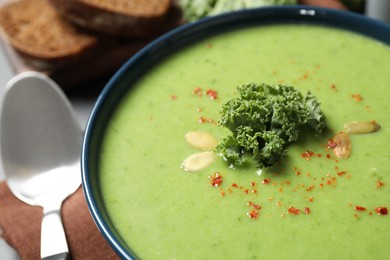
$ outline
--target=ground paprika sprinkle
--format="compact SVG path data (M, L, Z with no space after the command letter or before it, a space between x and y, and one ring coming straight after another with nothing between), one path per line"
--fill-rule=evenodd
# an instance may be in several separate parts
M358 211L364 211L367 209L365 207L359 206L355 206L354 209Z
M248 201L247 205L253 208L254 209L259 209L257 210L261 209L261 206L252 202L253 201Z
M259 216L259 212L256 210L251 210L251 211L247 213L248 217L252 219L257 219Z
M263 180L262 179L262 183L264 184L268 184L272 181L268 178Z
M301 211L298 209L294 207L290 207L288 210L289 215L290 214L295 215L301 214Z
M301 157L305 159L306 160L310 160L313 155L314 157L315 153L309 150L308 150L306 151L305 152L301 154Z
M195 89L194 87L193 94L198 96L201 97L202 95L202 88L198 87L196 87Z
M202 116L202 118L201 116L198 120L198 122L202 124L205 123L211 123L215 125L217 124L215 120L210 118L207 118Z
M388 214L388 210L387 207L378 207L374 210L376 211L378 215L386 215Z
M214 175L210 176L209 177L210 181L211 179L210 184L211 186L218 187L222 184L223 180L222 176L217 172L214 173Z
M359 102L363 100L363 97L359 94L352 94L351 97L355 99L356 102Z
M327 148L332 149L334 149L337 145L337 144L333 139L329 139L327 144Z
M206 94L213 100L217 99L218 97L218 92L214 90L210 89L206 91Z
M376 186L376 188L380 188L385 185L384 184L384 183L378 180Z

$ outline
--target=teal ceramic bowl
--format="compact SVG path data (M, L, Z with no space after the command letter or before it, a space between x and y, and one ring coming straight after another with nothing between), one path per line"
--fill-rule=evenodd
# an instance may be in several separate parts
M138 78L148 72L148 69L161 60L187 45L214 35L237 28L258 25L293 23L317 24L340 28L344 30L352 31L378 40L390 45L390 26L381 22L370 19L360 15L348 12L301 6L292 6L290 7L274 7L240 11L203 19L197 22L185 25L162 36L147 46L135 55L125 64L119 70L108 83L100 95L89 119L85 133L82 150L82 176L83 186L90 212L101 233L121 258L126 259L134 259L138 257L132 250L132 245L126 244L118 233L117 229L110 219L110 214L103 205L99 184L99 170L98 161L102 136L104 136L108 120L116 110L117 105Z

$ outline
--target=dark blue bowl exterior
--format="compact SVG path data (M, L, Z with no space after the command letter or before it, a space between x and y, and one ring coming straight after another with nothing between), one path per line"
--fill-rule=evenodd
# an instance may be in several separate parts
M349 30L370 37L390 45L390 25L370 19L361 15L349 12L303 6L290 6L288 7L271 7L247 10L230 13L210 18L206 18L194 23L182 26L164 35L151 43L135 55L124 64L108 83L100 95L91 114L86 128L83 142L81 163L83 188L86 196L88 206L94 220L102 234L119 256L124 259L137 259L136 254L122 241L104 208L100 193L97 166L101 138L104 134L105 128L110 116L115 110L117 104L130 88L133 83L154 64L176 50L194 42L219 33L241 27L281 23L303 23L324 25Z

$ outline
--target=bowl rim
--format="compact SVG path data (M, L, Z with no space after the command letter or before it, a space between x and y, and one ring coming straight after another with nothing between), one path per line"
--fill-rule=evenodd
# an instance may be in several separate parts
M95 196L91 179L90 160L92 152L91 143L96 130L99 118L103 110L107 108L107 100L111 97L125 75L131 73L134 68L139 65L145 63L149 63L147 59L157 60L173 51L171 46L170 51L160 51L174 42L179 46L188 44L184 39L191 38L200 39L207 36L207 32L213 31L211 36L223 32L212 30L236 21L257 20L256 24L261 24L260 21L268 23L284 23L288 21L322 25L341 29L354 32L390 45L390 25L378 20L373 19L366 16L348 11L301 5L295 5L293 6L277 6L263 7L236 11L211 17L207 17L194 22L185 24L159 37L147 45L127 61L112 77L108 82L99 95L90 115L86 125L81 152L81 162L82 184L88 207L93 219L99 230L108 243L121 258L126 259L135 259L138 257L126 247L114 233L100 210ZM131 81L127 85L131 86Z

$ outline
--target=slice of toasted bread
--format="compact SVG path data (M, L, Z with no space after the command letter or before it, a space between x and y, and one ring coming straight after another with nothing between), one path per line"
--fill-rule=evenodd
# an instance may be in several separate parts
M8 25L8 22L0 22L0 27L11 26L12 31L20 31L25 30L24 35L33 35L34 38L44 37L48 37L44 29L48 30L55 30L58 34L58 39L68 38L68 30L64 30L63 26L59 29L53 29L52 26L57 27L59 22L61 24L65 23L68 28L78 34L90 37L94 40L83 49L74 47L71 52L69 50L62 55L55 49L51 51L51 44L36 46L29 41L27 36L17 41L11 37L12 33L0 38L0 47L4 47L6 56L14 72L17 73L27 70L37 70L45 73L66 89L81 85L86 82L98 78L110 76L116 70L129 58L136 52L159 35L178 26L183 23L181 11L177 5L172 5L169 11L166 22L160 25L159 32L147 37L136 39L97 34L91 35L85 33L78 30L73 23L65 22L56 14L54 19L50 16L55 15L42 8L35 8L31 11L32 7L26 8L29 4L23 3L31 1L37 4L48 0L21 0L19 8L4 6L0 0L0 16L11 21L16 19L12 16L18 16L18 20L26 16L27 23L23 22L14 22ZM31 26L33 17L39 17L42 21L46 21L49 27L41 26ZM44 40L37 39L40 42L44 42ZM15 44L11 44L11 41L16 42ZM18 46L20 48L11 48Z
M152 35L159 31L160 26L164 23L172 3L172 0L50 0L54 7L58 9L63 15L75 23L86 28L105 33L130 37L140 37Z
M5 6L0 9L0 27L8 41L16 50L39 63L38 67L52 66L57 61L62 65L75 58L79 58L80 54L86 52L97 44L97 37L79 30L67 21L61 18L53 7L45 0L21 0Z

